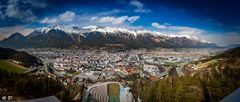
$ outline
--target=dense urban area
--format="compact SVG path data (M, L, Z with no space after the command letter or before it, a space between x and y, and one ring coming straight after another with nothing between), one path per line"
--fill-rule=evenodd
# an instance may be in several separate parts
M227 49L162 49L148 50L144 49L140 50L130 50L122 52L113 52L96 50L86 51L88 50L70 49L61 49L48 48L44 49L20 49L40 58L44 63L48 73L52 77L66 77L66 79L62 81L66 85L71 83L75 83L77 84L81 83L85 79L89 79L96 82L98 81L113 80L119 78L123 78L130 75L139 74L141 78L145 77L152 81L160 79L166 78L171 70L175 70L178 76L184 75L182 69L186 63L203 59L209 56L213 56ZM41 74L41 71L37 72Z
M11 49L1 48L0 73L1 75L0 80L1 86L0 91L0 95L4 95L4 100L22 100L46 97L45 99L67 101L79 101L84 102L95 101L99 101L103 102L108 101L130 102L134 101L139 102L156 102L160 101L169 102L173 102L192 101L196 102L209 101L215 102L219 101L239 87L240 83L239 82L239 55L240 49L238 48L231 49L223 48L176 48L168 49L164 48L146 49L136 49L120 50L95 48L91 49L77 49L71 48L67 49L55 48L37 48L19 49L15 50Z
M93 50L67 49L45 48L39 48L37 49L20 49L20 51L25 51L39 58L43 61L44 65L40 67L32 68L28 71L35 74L40 75L44 74L52 78L59 79L65 86L74 85L83 85L83 89L81 89L86 91L88 87L96 83L101 82L115 81L123 85L123 90L127 92L129 100L135 100L130 90L133 84L135 79L145 79L151 82L165 79L170 76L184 76L183 69L187 63L200 60L217 54L227 50L222 48L210 49L205 48L203 49L192 49L188 48L174 49L166 49L162 48L149 50L145 49L118 51L113 51L98 49ZM78 99L83 97L83 93L80 92L73 98ZM197 66L195 66L190 68L194 70L198 70ZM137 95L135 98L139 98Z

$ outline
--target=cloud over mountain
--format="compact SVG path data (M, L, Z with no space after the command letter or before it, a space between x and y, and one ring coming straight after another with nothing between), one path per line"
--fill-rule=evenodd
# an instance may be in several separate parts
M63 13L56 17L50 18L47 17L40 21L40 23L46 23L50 24L57 23L69 22L73 21L76 17L76 14L74 12L70 11L65 11L67 12Z
M159 23L155 22L154 21L151 25L156 28L164 29L167 28L165 25L160 25Z
M172 34L172 36L181 36L197 40L201 40L206 42L206 40L201 36L199 35L203 35L207 32L204 30L200 29L191 27L181 26L174 26L168 23L160 24L156 22L153 22L152 25L152 27L162 30L166 30L172 32L169 34Z
M128 22L132 23L139 19L141 17L137 16L130 16L132 17L126 16L115 17L111 16L105 16L107 17L102 17L98 19L98 22L101 23L107 23L116 24L120 24L124 22Z
M129 3L130 5L135 7L134 12L139 13L149 13L150 11L150 9L146 8L145 7L143 3L137 0L131 0Z
M47 5L46 0L33 0L35 1L31 0L8 0L5 4L1 3L3 4L0 3L0 10L1 18L4 19L14 19L21 20L23 22L32 22L36 20L37 19L37 15L36 17L34 9L39 8L37 9L41 8L45 8Z
M81 15L74 13L76 12L71 11L67 11L58 15L57 15L54 17L45 17L44 19L40 20L40 23L47 24L64 24L68 25L68 24L72 25L74 24L79 26L88 25L101 25L105 26L106 25L119 26L123 27L122 26L128 27L132 25L131 24L138 20L141 17L139 16L130 16L126 15L122 16L109 16L105 14L115 13L119 11L117 10L118 11L113 10L113 11L106 12L102 12L94 15ZM77 21L77 25L76 23Z

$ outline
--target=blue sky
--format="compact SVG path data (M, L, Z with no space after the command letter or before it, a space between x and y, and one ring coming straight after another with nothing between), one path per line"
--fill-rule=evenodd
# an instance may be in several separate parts
M15 32L19 32L25 35L37 28L55 24L60 24L81 26L94 25L120 27L132 29L147 29L172 34L193 36L200 39L215 43L221 46L229 44L240 43L240 8L238 0L167 0L66 0L0 0L0 38L6 37Z

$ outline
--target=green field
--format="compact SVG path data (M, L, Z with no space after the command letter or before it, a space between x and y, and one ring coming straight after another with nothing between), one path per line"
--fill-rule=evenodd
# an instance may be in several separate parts
M107 87L108 87L108 88L109 102L120 102L120 96L119 98L120 92L120 88L119 84L115 83L109 83Z
M19 72L20 73L26 71L26 68L22 66L14 64L15 63L10 62L7 60L0 60L0 69L6 70L10 72Z
M109 83L108 86L108 95L111 96L119 96L120 92L120 88L119 84L115 83Z
M164 64L162 65L167 66L176 66L183 63L184 62L179 61L177 62L167 62Z

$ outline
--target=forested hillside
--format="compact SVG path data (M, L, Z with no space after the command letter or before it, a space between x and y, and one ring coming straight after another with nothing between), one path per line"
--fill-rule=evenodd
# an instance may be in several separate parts
M19 64L26 67L35 66L37 66L42 65L42 61L40 60L36 57L29 54L25 52L20 52L12 49L6 48L1 48L0 46L0 60L3 59L9 59L20 62Z
M201 71L194 73L196 74L188 74L182 77L174 76L167 78L168 79L152 82L146 79L136 80L135 80L132 86L132 91L135 97L135 98L140 97L140 100L141 98L143 102L217 102L221 100L226 96L235 90L240 87L240 69L238 68L240 56L240 48L234 48L236 49L229 50L221 54L219 54L208 59L200 61L203 63L209 61L219 59L223 59L218 62L217 62L215 66L209 66L210 70L206 71Z

